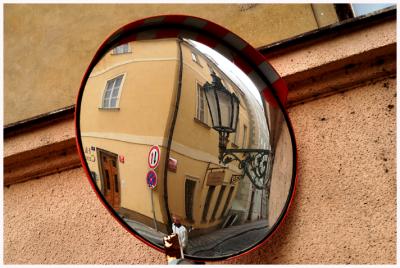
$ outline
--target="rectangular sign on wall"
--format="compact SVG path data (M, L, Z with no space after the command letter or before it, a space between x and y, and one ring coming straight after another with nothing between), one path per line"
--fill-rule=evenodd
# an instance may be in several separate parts
M207 185L221 185L224 179L225 173L224 171L215 171L217 172L213 172L209 173L208 177L207 178Z

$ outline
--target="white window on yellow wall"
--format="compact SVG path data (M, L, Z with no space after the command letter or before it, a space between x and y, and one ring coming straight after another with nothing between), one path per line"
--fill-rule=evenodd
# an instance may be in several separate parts
M121 86L123 78L124 75L120 75L110 80L108 80L104 91L102 102L102 108L117 108L118 102L119 99Z
M127 43L116 47L112 50L112 54L114 55L121 54L129 53L131 52L130 49L129 43Z
M196 114L196 118L200 121L206 124L208 124L208 120L207 109L208 109L204 91L200 84L196 83L197 87L197 99Z

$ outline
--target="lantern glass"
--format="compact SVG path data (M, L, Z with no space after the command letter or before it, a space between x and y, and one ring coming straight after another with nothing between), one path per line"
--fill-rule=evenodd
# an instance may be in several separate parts
M232 127L232 132L236 132L237 125L238 121L239 105L239 101L238 97L234 94L232 96L232 105L233 109L232 114L232 122L231 129Z
M216 90L216 92L218 100L219 108L220 124L218 127L226 132L232 132L232 113L233 109L232 104L231 95L229 91L221 90Z
M237 123L238 116L238 112L239 100L234 93L229 92L222 84L220 78L213 74L212 75L213 79L213 83L211 84L207 82L203 88L205 92L206 98L211 116L213 127L215 130L228 133L235 132Z

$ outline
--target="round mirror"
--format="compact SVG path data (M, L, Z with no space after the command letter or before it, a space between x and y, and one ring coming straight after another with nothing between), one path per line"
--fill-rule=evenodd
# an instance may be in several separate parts
M76 106L77 142L83 165L98 196L118 221L133 234L151 246L165 252L165 236L177 234L181 252L185 258L197 260L221 260L247 252L264 242L278 226L286 213L293 194L296 177L296 150L293 133L288 117L281 103L287 93L285 84L275 71L254 48L234 34L211 22L199 18L183 16L160 16L138 21L125 26L110 36L98 50L83 79Z

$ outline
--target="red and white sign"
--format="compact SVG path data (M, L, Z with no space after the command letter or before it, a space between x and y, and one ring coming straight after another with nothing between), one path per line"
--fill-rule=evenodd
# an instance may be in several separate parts
M158 146L152 146L149 152L148 159L148 164L150 168L154 169L158 166L160 159L160 150Z

